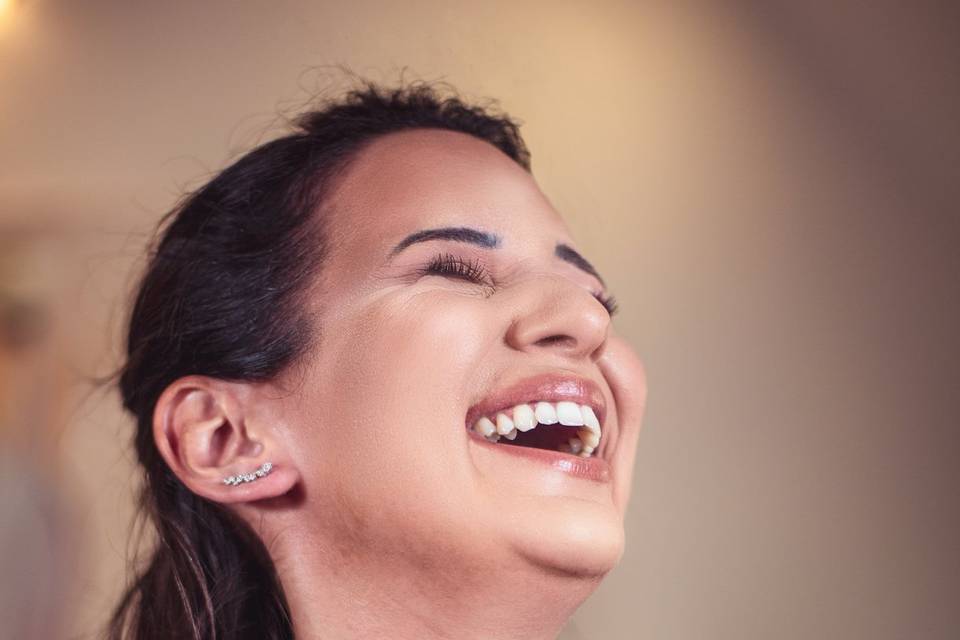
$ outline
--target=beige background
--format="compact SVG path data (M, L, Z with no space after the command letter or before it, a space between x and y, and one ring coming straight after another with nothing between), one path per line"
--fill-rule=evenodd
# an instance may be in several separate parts
M470 97L493 96L522 121L538 177L622 302L618 328L635 343L648 365L651 391L623 563L569 624L563 639L946 639L960 637L960 411L960 250L960 15L951 3L770 2L444 2L437 0L322 2L112 2L17 2L0 19L0 293L47 314L38 338L0 352L2 425L3 629L24 628L17 637L54 637L47 625L63 610L63 635L88 638L122 586L134 473L126 446L131 427L112 394L83 381L116 365L124 306L152 226L182 192L276 129L282 118L341 75L326 65L343 64L374 79L394 80L403 66L409 78L447 79Z

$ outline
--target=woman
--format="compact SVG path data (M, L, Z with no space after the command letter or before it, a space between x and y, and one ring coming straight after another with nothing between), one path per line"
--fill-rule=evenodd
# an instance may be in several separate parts
M300 118L294 133L254 149L177 207L152 256L129 321L128 358L119 383L126 408L137 417L136 451L145 471L144 506L158 532L158 545L111 621L112 638L552 638L622 555L624 516L645 390L639 361L611 329L612 298L529 173L529 155L513 121L420 86L390 91L369 85Z

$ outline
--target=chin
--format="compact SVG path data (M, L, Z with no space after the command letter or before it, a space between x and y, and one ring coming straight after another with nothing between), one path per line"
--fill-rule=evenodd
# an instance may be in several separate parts
M601 578L614 568L622 557L624 549L624 533L623 520L611 505L593 504L578 500L563 500L566 504L552 505L550 509L535 515L529 512L531 522L515 544L515 549L524 560L553 574L587 578Z

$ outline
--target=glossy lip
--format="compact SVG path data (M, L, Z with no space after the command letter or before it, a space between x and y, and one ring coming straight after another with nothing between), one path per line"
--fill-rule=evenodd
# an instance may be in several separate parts
M468 410L465 425L469 435L479 446L495 447L500 452L519 456L549 465L558 471L600 482L607 482L610 478L609 462L605 459L613 433L606 421L607 410L606 399L600 386L591 380L566 373L548 373L525 379L490 394ZM568 401L590 406L596 414L603 433L600 446L593 456L585 458L562 452L489 442L473 431L471 426L482 416L493 417L498 412L523 403L531 404L537 401L559 402Z

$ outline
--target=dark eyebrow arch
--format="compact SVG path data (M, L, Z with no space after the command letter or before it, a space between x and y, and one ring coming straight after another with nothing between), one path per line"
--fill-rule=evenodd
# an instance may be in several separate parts
M559 258L573 265L598 279L605 288L606 285L603 279L592 265L578 252L568 245L560 243L555 246L555 255Z
M411 234L405 238L393 248L390 255L395 255L413 244L434 240L447 240L474 244L486 248L497 248L501 243L500 237L495 234L467 227L444 227L440 228L422 230Z

